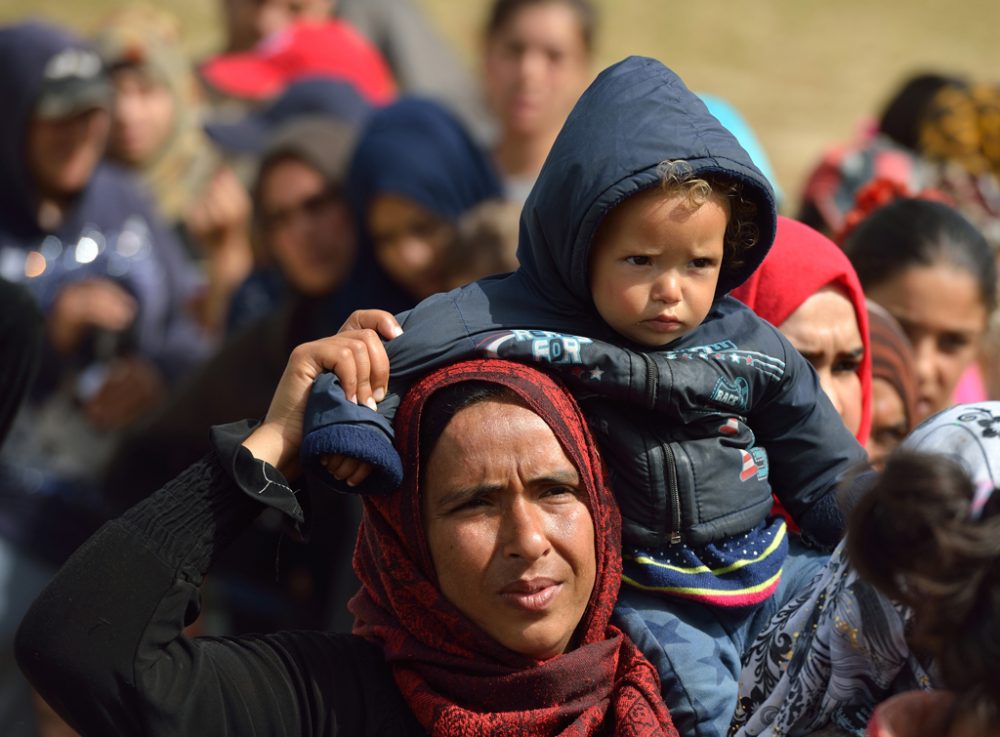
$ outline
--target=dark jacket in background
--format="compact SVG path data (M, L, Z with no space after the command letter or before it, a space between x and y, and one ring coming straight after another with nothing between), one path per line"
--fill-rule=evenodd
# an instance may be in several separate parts
M122 285L139 303L135 326L112 340L121 352L135 352L154 363L168 382L179 378L204 359L212 346L192 319L186 315L185 304L200 284L199 276L172 232L159 221L136 180L116 167L99 164L57 228L49 231L38 225L38 194L25 157L28 127L43 86L46 63L64 50L88 48L81 40L54 26L36 21L0 27L0 96L6 108L0 119L0 277L22 282L31 291L45 314L66 284L89 279L109 279ZM22 548L56 565L88 534L103 513L92 484L112 444L110 436L88 426L75 404L76 380L94 359L96 338L71 357L58 356L47 346L33 393L12 430L0 466L0 533ZM44 260L44 271L31 279L26 276L26 255L33 251Z
M353 635L307 630L244 637L184 639L182 629L199 611L203 578L212 560L266 508L260 503L261 465L239 446L247 427L216 435L216 450L118 520L108 523L73 555L25 616L16 642L18 663L39 693L83 735L149 735L183 737L198 735L286 735L290 737L407 737L424 734L400 694L379 647Z
M38 368L44 337L44 320L33 297L23 286L0 279L0 388L0 448L22 402L27 394Z

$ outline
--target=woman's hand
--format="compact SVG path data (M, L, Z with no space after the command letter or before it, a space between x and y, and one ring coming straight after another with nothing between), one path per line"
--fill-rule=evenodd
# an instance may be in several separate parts
M365 404L374 410L377 402L385 398L388 387L389 363L385 350L378 336L390 340L402 334L402 330L393 314L383 310L372 309L354 311L341 327L337 336L362 334L370 350L366 362L363 357L353 365L353 374L345 363L345 377L336 372L346 395L352 397L345 380L349 381L355 397L352 401ZM320 461L332 476L350 486L355 486L363 482L371 472L372 465L351 457L337 454L321 457Z
M342 330L337 335L301 345L294 349L273 397L265 420L243 443L256 458L269 462L289 478L299 475L298 451L301 444L306 402L313 383L322 371L330 371L336 374L347 398L352 402L365 404L374 410L386 393L389 371L388 357L377 333L372 328ZM328 470L337 478L353 485L364 479L371 470L369 465L344 456L333 456L322 459ZM360 324L373 324L367 316L362 315ZM391 325L399 326L392 317Z
M384 310L374 309L365 310L357 310L352 313L338 331L340 333L353 330L366 329L374 330L387 340L397 337L404 332L393 314Z
M167 391L162 375L150 361L136 355L113 359L104 381L95 394L83 403L83 408L88 420L96 427L104 429L119 429L129 426L143 417L165 399Z
M48 333L53 346L60 354L68 354L75 350L89 329L98 328L114 332L126 329L135 319L138 309L138 303L123 287L107 279L99 278L75 282L63 287L56 298L48 318Z

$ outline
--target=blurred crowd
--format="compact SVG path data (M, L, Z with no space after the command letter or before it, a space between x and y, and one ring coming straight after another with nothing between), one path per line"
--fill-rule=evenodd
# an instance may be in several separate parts
M180 21L162 7L132 5L98 21L87 39L51 22L30 20L0 27L0 97L9 108L0 121L0 568L0 730L9 737L73 734L31 693L9 654L14 630L29 603L69 554L103 522L155 490L209 450L209 425L263 414L294 346L335 332L356 308L404 311L430 295L516 268L520 210L568 112L596 73L592 63L600 20L588 0L496 0L482 23L480 76L468 71L413 0L224 0L226 48L205 60L186 57ZM996 256L1000 243L1000 87L995 80L958 78L940 70L921 70L896 88L887 79L885 107L862 122L854 139L832 144L815 165L802 192L779 191L766 152L738 111L710 90L697 90L710 111L734 133L778 192L781 210L838 245L834 250L799 237L793 256L777 245L753 279L771 281L758 305L753 281L739 297L781 329L815 367L821 384L877 466L921 419L954 403L1000 399L1000 323L996 319ZM207 606L191 631L221 635L292 627L350 629L345 603L357 587L350 563L361 507L353 496L318 499L308 541L292 542L278 517L264 514L217 567L205 588ZM825 289L841 302L808 302Z

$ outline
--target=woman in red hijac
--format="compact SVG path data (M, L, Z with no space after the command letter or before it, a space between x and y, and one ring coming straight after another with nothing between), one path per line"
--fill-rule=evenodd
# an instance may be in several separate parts
M318 371L335 369L344 335L297 347L262 424L237 423L213 428L214 451L155 494L106 526L78 551L37 601L18 632L18 662L50 704L83 734L191 735L196 734L313 735L621 735L678 737L659 693L657 672L610 619L620 581L620 518L584 417L568 392L544 373L523 365L489 359L452 364L429 375L410 389L397 415L398 447L407 469L404 482L392 495L368 497L354 561L363 587L350 605L356 618L354 634L302 631L223 638L188 638L182 628L198 610L199 583L216 553L269 505L303 522L299 496L286 484L297 477L305 397Z

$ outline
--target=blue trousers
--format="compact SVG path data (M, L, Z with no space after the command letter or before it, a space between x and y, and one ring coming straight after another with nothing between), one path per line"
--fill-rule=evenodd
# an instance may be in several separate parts
M789 557L784 564L780 583L774 595L757 607L731 609L657 595L623 585L615 611L615 623L627 633L660 673L663 696L679 733L688 737L726 737L736 708L742 654L779 609L805 588L825 566L828 556L805 547L796 539L789 539Z

